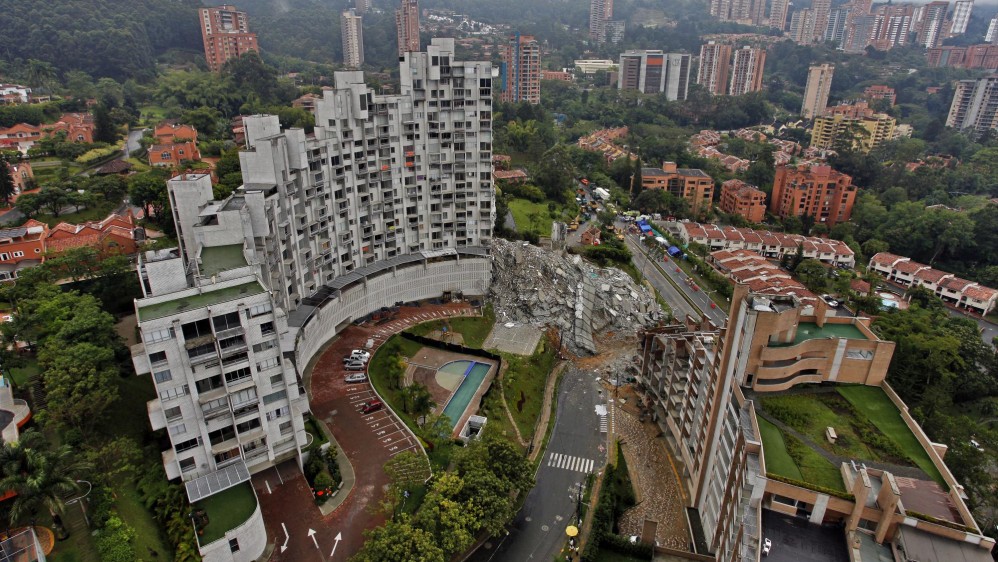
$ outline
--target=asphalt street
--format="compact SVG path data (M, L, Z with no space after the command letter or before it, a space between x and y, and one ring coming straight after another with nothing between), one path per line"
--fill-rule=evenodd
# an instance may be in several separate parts
M577 524L576 516L579 499L579 491L586 481L586 473L602 471L606 461L605 434L600 431L600 417L596 412L596 406L605 404L605 397L596 381L595 372L570 368L563 375L559 394L555 426L546 451L542 454L536 477L536 484L526 498L523 507L510 525L508 536L494 537L470 558L469 562L524 562L533 561L550 562L566 544L566 527Z
M625 239L628 247L634 255L633 262L640 271L662 295L668 304L673 307L673 315L681 319L686 313L700 319L704 314L719 326L723 325L727 318L727 311L721 307L711 308L711 300L702 290L694 291L686 282L686 274L681 270L677 272L677 266L672 263L672 258L667 262L653 256L639 240L638 236L629 234ZM679 291L683 292L696 306L690 306L689 301L683 298ZM667 280L666 276L673 281Z

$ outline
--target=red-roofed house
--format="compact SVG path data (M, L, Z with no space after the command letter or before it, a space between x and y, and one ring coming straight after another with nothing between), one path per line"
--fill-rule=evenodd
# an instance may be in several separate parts
M138 244L141 240L141 236L136 232L142 228L137 227L131 213L123 215L115 214L110 215L101 221L92 221L77 225L66 223L61 223L50 229L45 240L46 252L50 254L57 254L74 248L85 247L97 248L102 254L135 254L138 250Z
M515 169L513 170L497 170L493 173L495 180L503 180L515 183L521 183L526 181L529 176L523 169Z
M176 168L180 167L183 161L196 161L200 160L201 156L194 142L183 142L179 143L172 143L152 145L148 151L150 165L156 167L169 167Z
M963 308L984 315L993 310L998 302L998 291L993 289L913 261L903 256L882 252L873 256L869 263L869 268L885 276L888 281L905 286L915 285L927 288L944 301L958 308Z
M25 123L19 123L7 128L0 128L0 147L6 147L16 149L24 154L39 140L55 136L61 132L65 133L67 142L76 142L93 143L93 118L89 114L73 113L67 113L62 116L58 122L50 124L32 125Z
M768 258L778 259L787 254L796 254L798 246L802 246L805 258L813 258L829 264L841 267L855 267L855 253L844 243L837 240L769 232L743 228L686 222L678 225L678 235L684 244L697 243L708 247L711 251L724 250L746 249L754 251Z
M29 162L25 161L24 162L8 163L6 165L11 176L15 187L15 193L20 193L29 189L33 188L34 180L33 172Z
M167 122L163 122L156 126L154 130L154 138L161 144L173 143L183 141L191 141L196 143L198 139L198 135L196 129L192 126L183 124Z

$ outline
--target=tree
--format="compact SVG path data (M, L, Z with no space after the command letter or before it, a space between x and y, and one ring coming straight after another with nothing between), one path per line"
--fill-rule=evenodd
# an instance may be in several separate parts
M880 239L872 238L862 244L862 248L864 255L871 257L876 254L889 251L890 247L888 243Z
M643 176L642 161L639 156L635 161L634 170L631 179L631 199L636 200L640 196L643 189Z
M172 220L172 217L163 217L164 211L168 210L168 197L165 178L161 172L154 170L133 175L129 177L127 191L132 204L143 208L147 217L156 217L160 220Z
M41 207L41 199L38 193L27 193L20 195L15 203L15 208L28 218L33 218L39 211Z
M827 292L828 276L828 270L821 262L815 259L805 259L794 270L796 277L806 286L815 293L823 293Z
M16 187L9 167L4 159L0 159L0 199L5 207L9 207L12 199L16 193Z
M57 185L43 187L37 195L37 201L40 207L48 211L54 217L58 217L66 206L70 204L70 192L62 186Z
M425 416L431 413L436 405L428 388L423 383L417 383L410 386L412 390L410 395L412 407L412 414L417 420L421 419L425 419Z
M102 103L98 103L93 109L94 125L94 140L97 142L114 143L117 139L117 132L110 114L109 108Z
M382 526L365 531L366 539L363 546L353 559L357 562L388 562L405 560L416 562L445 562L447 555L441 547L436 536L432 533L416 526L406 514L388 521Z
M11 502L10 511L10 523L14 525L27 520L40 509L45 508L54 519L63 512L65 499L71 494L80 490L77 480L85 476L93 468L66 444L51 451L37 446L37 448L24 448L23 453L23 464L0 467L3 476L0 480L0 490L12 491L17 494Z

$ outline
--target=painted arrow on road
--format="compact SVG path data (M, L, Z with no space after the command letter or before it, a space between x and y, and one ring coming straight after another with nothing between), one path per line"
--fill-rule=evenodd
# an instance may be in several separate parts
M334 546L330 555L330 559L334 555L339 543L342 539L342 535L341 532L338 532L334 540Z
M289 541L290 537L290 536L284 523L282 521L281 525L283 530L284 530L286 537L284 543L282 544L280 548L282 553L286 551L288 547L287 545Z
M319 544L318 546L317 540L315 536L316 535L316 531L315 530L310 528L308 531L308 535L313 541L317 550L319 549Z

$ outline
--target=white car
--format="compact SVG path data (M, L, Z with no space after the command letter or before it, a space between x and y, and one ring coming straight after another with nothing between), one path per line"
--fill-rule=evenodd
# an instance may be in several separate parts
M772 544L771 540L767 538L766 538L763 543L762 552L763 556L768 556L771 550Z
M367 362L370 358L371 354L369 352L361 350L352 350L349 356L344 357L344 362L356 361Z
M346 376L344 380L347 383L359 383L367 381L367 375L364 373L355 373Z
M841 304L836 300L830 295L825 294L820 297L832 308L836 308Z
M366 366L365 363L358 361L350 361L352 362L347 362L344 366L346 370L359 371L364 370Z

